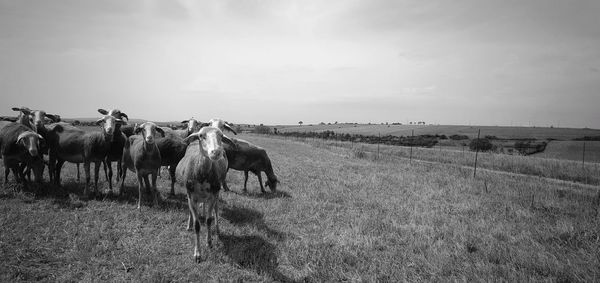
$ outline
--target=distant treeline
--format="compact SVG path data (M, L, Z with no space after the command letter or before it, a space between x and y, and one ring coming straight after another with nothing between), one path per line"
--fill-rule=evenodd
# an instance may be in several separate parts
M328 130L320 132L281 132L266 130L261 128L255 130L255 133L266 134L275 134L280 136L304 138L317 138L329 140L345 141L361 143L378 144L405 146L432 147L436 145L439 139L446 139L447 137L443 135L430 135L408 136L397 136L387 135L383 136L367 135L343 133L338 133Z

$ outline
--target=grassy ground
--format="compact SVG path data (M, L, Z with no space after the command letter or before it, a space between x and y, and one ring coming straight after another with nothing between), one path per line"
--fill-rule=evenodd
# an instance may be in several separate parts
M0 281L31 280L200 281L212 280L271 281L440 281L458 280L481 281L600 281L600 218L595 187L556 183L535 177L501 175L483 171L473 180L471 170L446 165L414 162L393 158L373 160L366 154L347 148L254 136L245 138L267 149L281 183L278 193L260 194L256 179L251 175L248 194L241 193L243 174L233 171L227 176L233 192L221 194L220 239L212 250L204 249L206 260L198 265L193 260L193 234L185 230L187 215L184 192L178 186L176 198L165 198L159 206L153 206L146 195L141 211L134 209L138 191L130 173L126 181L127 187L123 196L108 196L103 193L89 200L82 196L82 185L76 182L74 166L66 167L63 188L46 187L24 191L11 183L0 189L0 258ZM159 180L160 192L166 197L169 187L167 178Z
M584 153L584 142L585 144L585 162L593 162L600 163L600 141L550 141L543 153L533 155L537 157L570 160L582 162Z

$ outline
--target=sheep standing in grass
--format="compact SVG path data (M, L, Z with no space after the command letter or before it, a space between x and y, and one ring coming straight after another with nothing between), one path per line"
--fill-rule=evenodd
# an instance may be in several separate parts
M105 173L109 187L110 192L112 192L112 176L113 178L112 162L117 162L117 182L122 174L122 161L123 149L127 141L127 136L121 132L121 128L126 124L124 119L128 120L128 116L124 113L117 109L113 109L109 111L102 109L98 109L98 113L105 115L109 115L119 119L123 120L123 123L117 124L114 130L113 139L110 145L109 151L106 157L104 171L105 169Z
M8 182L9 169L13 171L17 182L22 182L26 185L25 177L22 169L24 164L34 171L34 181L41 182L44 165L40 149L40 141L43 137L28 127L19 123L12 123L0 129L0 150L4 164L5 174L5 183Z
M178 183L183 184L186 189L190 214L188 224L188 229L194 224L196 237L194 255L197 262L201 261L201 256L199 248L200 242L200 237L199 233L200 229L200 205L202 202L207 228L207 246L212 247L211 225L214 220L217 234L219 234L218 217L218 196L221 186L220 179L226 173L220 165L227 162L224 156L223 143L232 143L229 139L222 134L220 129L213 127L204 127L198 132L191 135L184 140L187 143L197 140L199 140L188 145L185 155L177 165L176 172Z
M274 192L279 182L273 171L271 162L266 152L266 150L242 139L232 139L233 145L225 144L224 147L228 161L229 168L241 171L244 171L245 180L244 181L244 191L247 191L248 172L250 171L256 175L260 184L261 192L265 193L266 192L263 186L262 181L261 172L265 172L267 179L266 185ZM225 180L223 180L223 187L226 188Z
M117 124L123 123L123 121L112 116L105 115L100 119L96 121L96 125L102 125L102 132L86 132L71 125L66 123L55 123L48 126L49 164L49 171L55 184L60 185L60 174L62 166L66 161L74 163L83 163L86 177L86 181L84 193L87 195L90 181L90 165L93 161L95 165L95 174L94 183L96 192L97 189L99 166L105 159L109 151L111 143L113 139L114 130Z
M161 166L168 166L168 169L171 180L171 190L170 194L175 196L175 189L176 175L175 173L177 165L184 156L187 148L187 144L185 143L183 138L174 133L170 131L166 131L165 137L157 139L156 143L159 149L161 156Z
M155 194L154 199L156 205L158 202L159 194L156 185L156 181L161 164L161 157L160 152L155 142L155 136L158 131L164 138L164 131L151 122L145 122L136 128L135 133L141 133L141 136L136 135L130 136L123 150L122 161L124 166L131 171L136 173L138 182L138 188L139 196L137 209L141 209L141 202L143 182L145 183L146 191L152 190ZM124 182L127 170L123 170L121 178L121 187L120 191L122 194L124 187ZM152 188L150 188L149 175L151 175L152 180Z

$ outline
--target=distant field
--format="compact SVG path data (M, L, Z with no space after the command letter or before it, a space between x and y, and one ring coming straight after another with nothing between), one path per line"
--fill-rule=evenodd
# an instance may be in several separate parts
M316 132L330 130L339 133L343 133L369 135L383 135L410 136L413 129L415 135L436 134L443 134L448 136L453 134L466 135L472 138L476 138L479 129L481 129L481 137L488 135L496 136L500 138L511 139L529 138L540 139L544 139L551 138L561 140L569 140L586 136L600 136L600 130L594 129L554 128L526 127L477 126L437 125L385 125L375 124L371 125L361 124L357 125L345 124L331 125L275 126L278 130L283 132L292 131L300 132L311 131Z
M374 160L372 153L323 142L300 141L252 135L239 135L267 149L281 183L278 193L260 194L254 175L249 181L249 193L242 193L243 173L232 171L227 177L233 192L221 193L220 216L221 235L211 250L203 248L204 261L197 265L193 260L193 233L186 231L187 206L182 188L176 187L177 197L167 198L169 183L164 172L157 185L164 199L158 206L153 206L145 194L142 210L136 210L137 192L133 174L128 174L123 196L106 195L107 185L101 175L101 194L90 199L81 195L84 186L75 180L75 168L71 163L65 167L62 188L46 185L40 190L23 191L13 183L0 186L0 281L145 281L325 282L340 281L396 282L499 281L521 282L526 281L597 282L600 277L600 225L597 200L598 187L570 183L563 183L538 177L502 174L482 170L474 180L471 169L433 162L408 162L400 147L386 148L385 158ZM555 161L551 163L540 162L537 166L549 171L567 161ZM499 162L509 163L509 157L528 164L535 158L502 156ZM449 154L435 149L421 149L420 155ZM202 226L203 244L206 229Z
M543 158L565 159L566 160L582 161L584 152L583 151L584 141L551 141L547 146L544 152L537 154L532 156ZM585 162L600 162L600 141L585 141Z

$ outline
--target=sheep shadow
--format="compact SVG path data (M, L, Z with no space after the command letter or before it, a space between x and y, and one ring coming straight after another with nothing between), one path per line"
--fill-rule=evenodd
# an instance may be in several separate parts
M292 196L288 193L284 191L266 192L268 193L256 192L251 192L247 191L245 192L243 191L239 192L231 190L230 192L232 192L239 195L244 196L255 199L264 199L266 200L280 198L292 198Z
M230 259L243 268L248 269L253 269L257 274L270 276L274 281L285 282L292 282L294 281L281 273L278 269L279 264L275 246L258 236L253 235L249 236L243 236L227 235L221 234L219 238L220 241L223 245L224 252Z
M283 241L286 237L285 233L275 230L271 228L265 223L263 213L249 208L241 207L234 207L222 206L220 217L227 220L232 224L238 226L248 225L252 225L256 227L259 231L264 232L268 237L273 238L279 241Z

